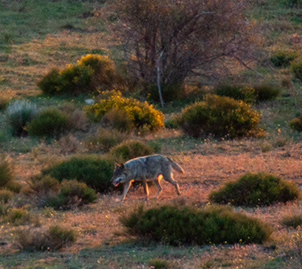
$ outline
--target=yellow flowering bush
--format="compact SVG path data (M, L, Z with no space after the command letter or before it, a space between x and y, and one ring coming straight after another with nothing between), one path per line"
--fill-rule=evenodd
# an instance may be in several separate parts
M37 84L43 92L50 95L61 94L77 95L82 93L93 92L104 90L113 89L122 85L123 83L122 79L116 73L113 62L106 56L90 54L84 56L74 65L68 65L63 70L53 69L40 80Z
M114 91L107 92L102 93L101 99L93 105L89 105L85 107L86 111L93 115L94 120L98 121L108 112L113 109L118 109L125 112L128 116L137 130L143 129L145 130L147 129L152 132L157 131L163 126L164 114L161 112L155 109L145 101L146 102L140 102L139 100L132 98L128 98L122 97L120 92Z

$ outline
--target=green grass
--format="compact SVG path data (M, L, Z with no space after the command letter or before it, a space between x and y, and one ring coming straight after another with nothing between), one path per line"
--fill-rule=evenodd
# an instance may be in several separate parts
M19 1L13 0L11 1L5 1L0 3L0 24L5 30L0 33L0 52L13 41L13 44L18 44L26 42L34 38L43 38L47 34L62 31L62 27L68 23L77 29L81 29L85 28L85 19L81 19L81 14L85 12L91 12L95 4L85 1L86 2L62 0L56 1L30 0Z

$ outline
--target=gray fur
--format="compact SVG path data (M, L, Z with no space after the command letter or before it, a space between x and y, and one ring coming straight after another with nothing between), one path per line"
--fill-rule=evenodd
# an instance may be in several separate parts
M176 171L180 173L184 173L184 171L177 163L173 161L168 157L160 155L151 155L132 159L121 165L115 164L115 169L111 181L113 185L124 184L124 189L122 197L121 202L123 201L133 181L143 181L144 189L148 199L149 192L148 189L147 181L155 181L156 186L157 184L158 191L155 197L159 196L162 189L160 182L161 178L169 182L175 186L178 195L180 195L179 187L176 181L173 179L172 168Z

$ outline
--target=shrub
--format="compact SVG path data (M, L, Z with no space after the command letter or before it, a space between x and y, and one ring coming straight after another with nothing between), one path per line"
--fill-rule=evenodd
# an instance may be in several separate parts
M228 85L224 84L219 86L215 89L215 94L219 96L225 96L234 98L236 100L241 100L247 103L252 103L256 101L258 102L262 101L266 101L275 99L280 93L280 89L270 84L263 84L255 85L252 87L248 86Z
M146 102L141 102L136 99L132 98L125 98L121 96L120 92L110 91L112 92L107 92L101 97L105 97L92 105L86 106L86 110L90 113L94 115L94 119L97 121L101 119L107 112L114 108L125 111L133 123L134 127L138 130L145 128L148 128L150 132L158 131L163 125L164 116L162 112L154 109L152 105L150 105Z
M95 92L101 90L110 90L123 84L122 78L116 74L113 63L107 56L93 55L89 54L84 56L74 65L68 65L64 70L53 69L40 80L37 83L38 87L45 93L51 95L61 94L76 95L83 93Z
M18 247L23 250L32 252L35 251L44 251L57 250L63 247L70 245L76 241L76 234L73 230L65 228L58 226L51 226L48 231L45 232L28 230L19 230L16 234L16 242Z
M53 69L47 74L39 81L37 83L38 87L46 94L53 95L59 94L63 94L76 95L80 93L89 91L89 87L92 79L92 76L94 72L92 68L88 66L80 65L68 65L64 70Z
M37 216L35 215L34 215L26 210L21 208L13 208L15 207L7 209L6 213L4 217L4 221L16 225L23 225L31 223L33 223L37 225L39 224L39 220Z
M49 175L55 178L61 182L64 179L71 180L75 179L86 184L91 187L102 193L109 191L111 186L110 180L112 176L114 168L114 162L110 160L104 159L98 159L90 157L82 157L80 158L74 157L69 160L63 162L50 168L42 170L42 175Z
M273 100L274 99L280 94L280 88L270 84L261 84L257 85L252 86L255 90L255 94L257 98L257 102Z
M103 56L95 54L89 54L82 57L78 62L79 65L91 67L94 71L94 74L92 78L91 87L93 89L98 89L98 91L111 90L115 88L119 88L124 83L122 79L115 70L114 66L113 61L108 58L108 56Z
M120 158L126 161L127 160L138 157L152 154L154 153L154 149L152 147L141 142L136 140L126 140L121 143L110 150L109 154L116 158Z
M66 114L62 112L58 109L53 107L49 107L40 112L27 126L28 131L29 135L33 136L50 138L53 137L57 138L63 133L67 131L67 118Z
M0 156L0 188L6 187L7 185L8 184L15 180L14 173L14 169L11 163L6 159L2 156Z
M0 203L6 203L10 200L11 200L14 195L15 194L11 191L6 189L1 189L0 192Z
M302 61L298 61L291 63L291 68L296 78L300 79L301 81L302 79Z
M125 110L121 109L114 108L110 110L102 117L101 122L102 124L111 128L117 129L119 131L129 133L134 129L134 123L131 119L130 117Z
M41 198L45 195L50 192L56 193L58 192L60 188L60 184L58 180L48 175L43 176L41 175L36 175L31 177L30 178L28 182L27 182L32 192L33 192Z
M0 98L0 111L4 110L5 108L6 110L6 106L7 107L9 103L9 99L1 97Z
M164 259L158 258L154 258L149 260L148 259L148 264L149 268L160 269L169 269L173 268L171 264L172 263Z
M279 67L286 67L290 66L291 62L296 59L299 55L299 53L295 51L289 50L281 50L277 52L276 52L272 55L270 59L274 66Z
M227 244L242 243L261 243L268 239L272 231L268 225L255 218L250 218L243 214L232 212L230 208L213 206L211 207L206 207L201 210L189 207L163 206L162 207L145 210L141 207L127 215L123 215L119 220L127 229L130 234L174 245L183 244L196 244L200 245L212 243L216 244L229 243Z
M290 127L295 130L299 132L301 132L302 130L302 115L298 115L298 116L290 121Z
M285 202L294 200L301 196L297 186L294 183L285 181L279 177L273 175L262 172L260 173L248 173L243 176L238 180L234 182L230 182L224 185L220 190L211 192L209 196L210 201L223 204L230 204L238 206L264 206L269 205L276 202Z
M88 138L84 140L84 146L90 150L106 152L108 152L112 147L117 145L123 141L125 137L125 135L116 130L110 130L103 128L99 128L96 134L95 134Z
M247 86L231 85L226 84L222 84L217 87L216 88L214 91L215 94L219 96L225 96L233 98L236 100L241 100L247 103L250 103L255 101L257 97L255 91L256 90L251 87Z
M45 201L45 206L50 206L55 208L53 209L67 209L71 207L85 205L83 204L88 204L93 202L97 199L96 193L94 189L87 187L86 183L80 182L75 181L77 180L63 180L61 184L61 188L60 191L57 196L52 197L48 197L50 198Z
M70 134L69 134L65 136L60 138L60 139L58 142L60 146L60 152L65 153L72 153L77 152L80 146L80 142L74 136Z
M37 112L37 108L35 103L29 102L25 100L16 100L16 101L9 105L6 110L5 115L6 122L12 127L13 136L14 135L19 136L27 134L26 128L25 128L28 123L32 120L34 116Z
M241 101L237 101L232 98L208 94L205 96L204 101L185 107L182 112L179 119L179 123L185 132L194 137L198 137L202 135L207 135L212 134L218 137L228 136L231 138L236 138L251 134L252 131L255 131L259 120L259 113L251 109L249 105Z
M285 225L289 227L297 228L298 226L302 226L302 215L300 214L298 215L293 215L285 216L283 217L281 222Z

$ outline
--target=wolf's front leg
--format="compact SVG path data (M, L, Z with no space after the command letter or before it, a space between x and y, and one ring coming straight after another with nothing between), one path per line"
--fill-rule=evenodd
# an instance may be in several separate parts
M142 180L143 185L145 194L146 194L146 200L150 199L149 198L149 194L148 185L146 181L146 179Z
M120 202L122 203L123 202L128 191L130 187L132 182L130 180L129 182L127 182L124 184L124 188L122 196Z

